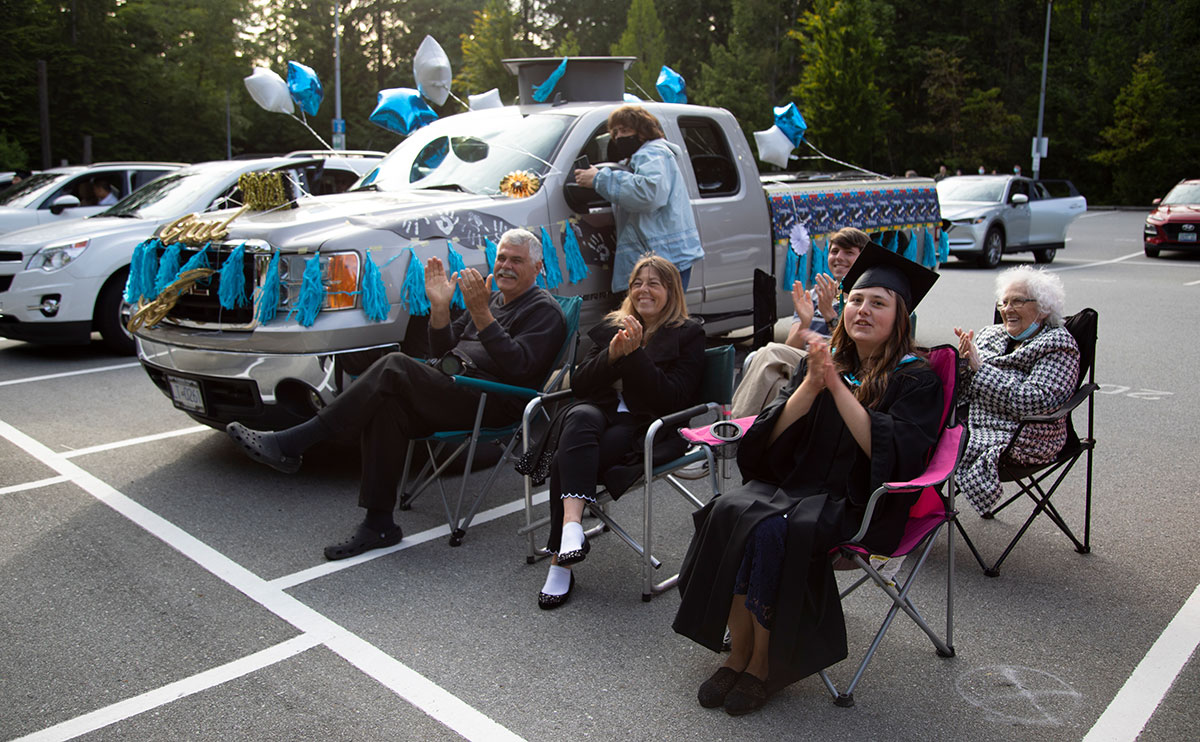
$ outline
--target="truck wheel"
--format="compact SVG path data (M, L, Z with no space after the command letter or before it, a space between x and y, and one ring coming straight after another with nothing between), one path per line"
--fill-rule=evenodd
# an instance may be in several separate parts
M1160 248L1152 247L1148 245L1144 245L1144 252L1145 256L1152 258L1157 258L1160 254Z
M1041 264L1047 264L1052 263L1056 255L1057 248L1048 248L1034 251L1035 262Z
M127 268L119 271L108 279L102 289L96 302L93 322L100 333L106 345L113 351L123 355L133 355L136 348L134 340L126 328L131 306L125 302L123 296L128 272Z
M978 259L978 263L980 267L992 269L999 265L1004 249L1004 236L1002 232L999 228L993 226L987 232L984 239L982 251Z

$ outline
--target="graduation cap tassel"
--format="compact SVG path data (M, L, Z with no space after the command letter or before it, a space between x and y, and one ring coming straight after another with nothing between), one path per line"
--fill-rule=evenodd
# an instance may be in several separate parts
M551 289L558 287L562 281L562 273L559 264L557 250L546 228L542 226L541 231L542 255L547 287Z
M266 324L273 320L276 315L280 299L280 290L279 265L282 254L277 250L272 257L262 283L256 315L259 324Z
M425 290L424 268L412 247L406 247L409 257L405 276L401 291L401 299L408 308L410 315L419 316L425 316L429 314L430 306Z
M366 256L364 273L361 285L363 308L368 318L376 322L381 322L387 319L390 309L385 287L380 270L368 251Z
M245 291L245 274L244 265L245 247L244 243L234 248L226 258L221 267L219 276L218 297L219 303L224 309L231 310L239 306L245 306L247 302Z
M301 326L308 327L314 323L324 301L326 293L322 280L319 252L306 261L299 297L294 310L297 316L297 320Z
M566 260L569 280L572 284L577 283L587 277L589 270L583 258L574 227L571 222L567 220L564 231L564 252Z
M154 284L154 296L161 294L164 289L177 278L181 262L182 242L175 242L167 247L158 266Z
M452 242L447 240L447 267L450 275L459 274L465 269L465 263L462 255L455 250ZM451 306L461 309L466 309L465 301L460 287L456 285L455 289L451 302Z

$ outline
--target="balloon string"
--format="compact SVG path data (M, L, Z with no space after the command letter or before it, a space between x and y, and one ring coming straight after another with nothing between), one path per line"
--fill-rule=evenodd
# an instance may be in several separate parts
M822 157L830 161L844 166L863 173L885 179L888 177L883 175L828 156L814 145L806 138L803 140L806 145L816 152Z
M293 113L289 115L308 130L327 150L334 151L332 147L323 139L317 133L307 122Z
M469 103L465 102L457 96L451 91L447 90L448 95L465 108L469 110L470 108Z
M625 78L630 82L641 92L645 99L653 101L654 99L638 82L627 73L626 72Z

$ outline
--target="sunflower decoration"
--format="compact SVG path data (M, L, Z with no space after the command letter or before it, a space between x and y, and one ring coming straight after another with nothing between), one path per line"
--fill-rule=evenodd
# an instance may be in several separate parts
M536 174L526 170L516 170L504 176L499 185L500 190L504 195L516 198L526 198L535 194L541 188L541 180Z

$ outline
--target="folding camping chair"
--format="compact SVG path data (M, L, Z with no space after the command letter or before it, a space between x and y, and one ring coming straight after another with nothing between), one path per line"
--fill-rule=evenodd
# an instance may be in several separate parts
M653 465L653 448L656 438L664 432L671 433L698 415L713 411L723 418L732 400L735 357L735 350L732 344L705 350L705 366L701 388L702 403L655 420L646 431L643 446L644 456L642 482L643 497L642 542L638 541L607 512L611 496L602 490L597 493L597 502L587 504L589 512L600 520L600 524L587 531L589 538L605 530L613 531L640 556L642 564L642 599L647 602L655 595L669 590L678 580L678 573L658 582L653 581L653 574L663 563L652 554L654 524L652 491L655 480L664 480L697 509L705 505L674 473L694 462L707 459L714 496L720 494L721 479L718 475L717 462L710 447L701 447L671 461L657 466ZM550 553L535 543L535 531L549 524L549 516L534 521L532 482L525 476L525 524L517 533L528 537L527 563L531 564ZM570 391L533 398L526 407L522 423L524 440L528 441L528 424L545 405L568 398Z
M1090 554L1090 532L1094 438L1094 396L1099 387L1094 381L1098 315L1094 309L1087 308L1065 319L1064 325L1076 340L1080 353L1080 368L1076 391L1063 405L1048 414L1029 416L1020 419L1009 445L1001 455L999 470L1001 482L1016 482L1020 490L981 518L988 520L1020 498L1027 495L1034 503L1035 507L998 559L989 567L959 521L955 523L985 575L995 577L999 575L999 568L1038 516L1044 513L1073 543L1079 554ZM1059 421L1065 418L1067 422L1067 440L1055 458L1046 464L1026 465L1014 463L1008 457L1009 450L1026 425ZM1084 536L1081 543L1050 499L1081 457L1086 457L1084 488ZM1082 440L1076 432L1072 412L1087 400L1087 434ZM1042 487L1052 476L1053 480L1048 487Z
M529 431L519 422L496 428L482 428L482 421L489 394L496 394L528 400L558 388L573 368L578 344L578 330L582 298L578 296L556 297L566 317L567 334L543 389L526 388L463 376L450 377L455 384L482 391L472 430L441 431L409 442L401 484L400 508L407 511L415 499L435 481L440 491L447 521L450 530L449 545L459 547L484 498L504 464L512 462L514 447ZM482 487L477 490L473 500L465 511L466 495L477 448L479 442L494 443L503 447L498 461L492 466ZM456 504L452 510L442 476L446 469L465 452L464 468ZM411 488L409 475L414 451L418 443L424 443L428 454L427 462L414 479ZM450 446L455 446L449 453L445 453Z
M845 691L839 691L825 669L819 675L838 706L854 706L853 693L896 615L903 610L932 641L940 657L953 657L954 530L946 524L956 519L954 471L966 441L964 426L958 423L954 414L954 396L958 353L952 346L944 345L930 350L929 362L942 381L944 396L941 434L924 472L909 482L884 483L869 498L862 525L854 537L832 550L836 569L861 569L865 574L839 594L841 600L868 582L872 582L893 601L880 627ZM867 531L876 505L881 497L918 490L922 493L910 510L906 528L897 549L891 554L876 555L892 558L904 557L919 552L919 556L903 580L899 573L890 581L871 562L872 552L860 544ZM947 539L947 581L945 638L940 637L921 615L909 596L931 551L939 531L945 526Z

